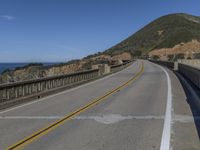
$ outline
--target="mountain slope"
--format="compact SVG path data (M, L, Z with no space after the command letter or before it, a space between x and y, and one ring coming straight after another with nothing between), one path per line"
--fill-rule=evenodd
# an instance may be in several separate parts
M192 40L193 39L199 40L200 42L200 17L198 17L186 14L178 13L180 14L172 14L161 17L152 22L131 36L115 46L105 51L105 53L112 54L119 53L123 51L129 51L136 54L137 56L138 51L140 51L144 54L145 54L154 49L163 48L169 48L174 47L174 46L183 42L188 42Z

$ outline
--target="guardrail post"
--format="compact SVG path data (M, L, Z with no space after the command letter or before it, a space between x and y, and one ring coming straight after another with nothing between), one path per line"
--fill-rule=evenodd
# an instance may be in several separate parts
M16 87L14 87L15 98L19 97L18 96L18 88Z
M174 70L177 71L178 69L178 62L174 62Z
M107 65L109 64L96 64L98 65L94 65L93 64L92 69L99 69L99 76L102 75L104 75L110 73L110 66Z
M6 89L6 99L10 100L8 99L10 99L10 94L9 89Z
M3 90L0 90L0 103L2 101L3 97Z

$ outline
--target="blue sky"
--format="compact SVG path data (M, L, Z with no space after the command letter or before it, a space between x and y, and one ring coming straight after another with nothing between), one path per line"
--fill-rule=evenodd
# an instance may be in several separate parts
M188 13L193 15L200 16L200 0L0 0L0 62L45 62L64 61L77 58L80 58L90 54L105 50L121 41L158 17L171 13L175 13L179 12Z

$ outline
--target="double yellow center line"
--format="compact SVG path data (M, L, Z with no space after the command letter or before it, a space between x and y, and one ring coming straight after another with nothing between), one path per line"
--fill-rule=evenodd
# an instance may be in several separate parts
M48 126L38 131L27 137L23 139L11 146L4 150L18 150L23 148L27 145L38 139L42 136L45 135L51 131L55 129L71 119L76 116L90 108L105 100L107 98L115 93L120 90L127 86L141 76L141 75L144 71L144 68L143 61L140 66L140 69L131 79L124 83L120 86L110 91L104 95L96 99L95 99L90 103L75 111L70 114L67 115L63 118L57 121L56 121Z

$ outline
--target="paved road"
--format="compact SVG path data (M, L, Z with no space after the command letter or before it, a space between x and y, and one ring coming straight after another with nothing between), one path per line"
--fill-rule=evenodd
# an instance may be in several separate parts
M176 77L171 71L167 70L171 82L172 96L168 92L169 88L166 74L163 69L147 61L144 61L144 71L140 77L124 88L113 94L97 105L90 108L79 114L72 119L65 122L57 126L49 132L44 134L35 140L29 140L23 148L27 150L34 150L38 149L45 150L64 150L62 149L79 150L128 150L132 149L137 150L159 150L163 141L165 142L169 140L170 147L174 150L200 150L199 138L190 107L187 102L184 92L181 85ZM137 61L128 68L115 74L96 81L43 99L37 102L7 110L0 113L0 149L4 149L29 136L40 129L45 127L54 122L73 112L92 101L124 83L137 74L140 69L142 61ZM168 107L168 116L170 113L169 124L171 128L167 126L166 108L170 97L172 98L172 106Z

